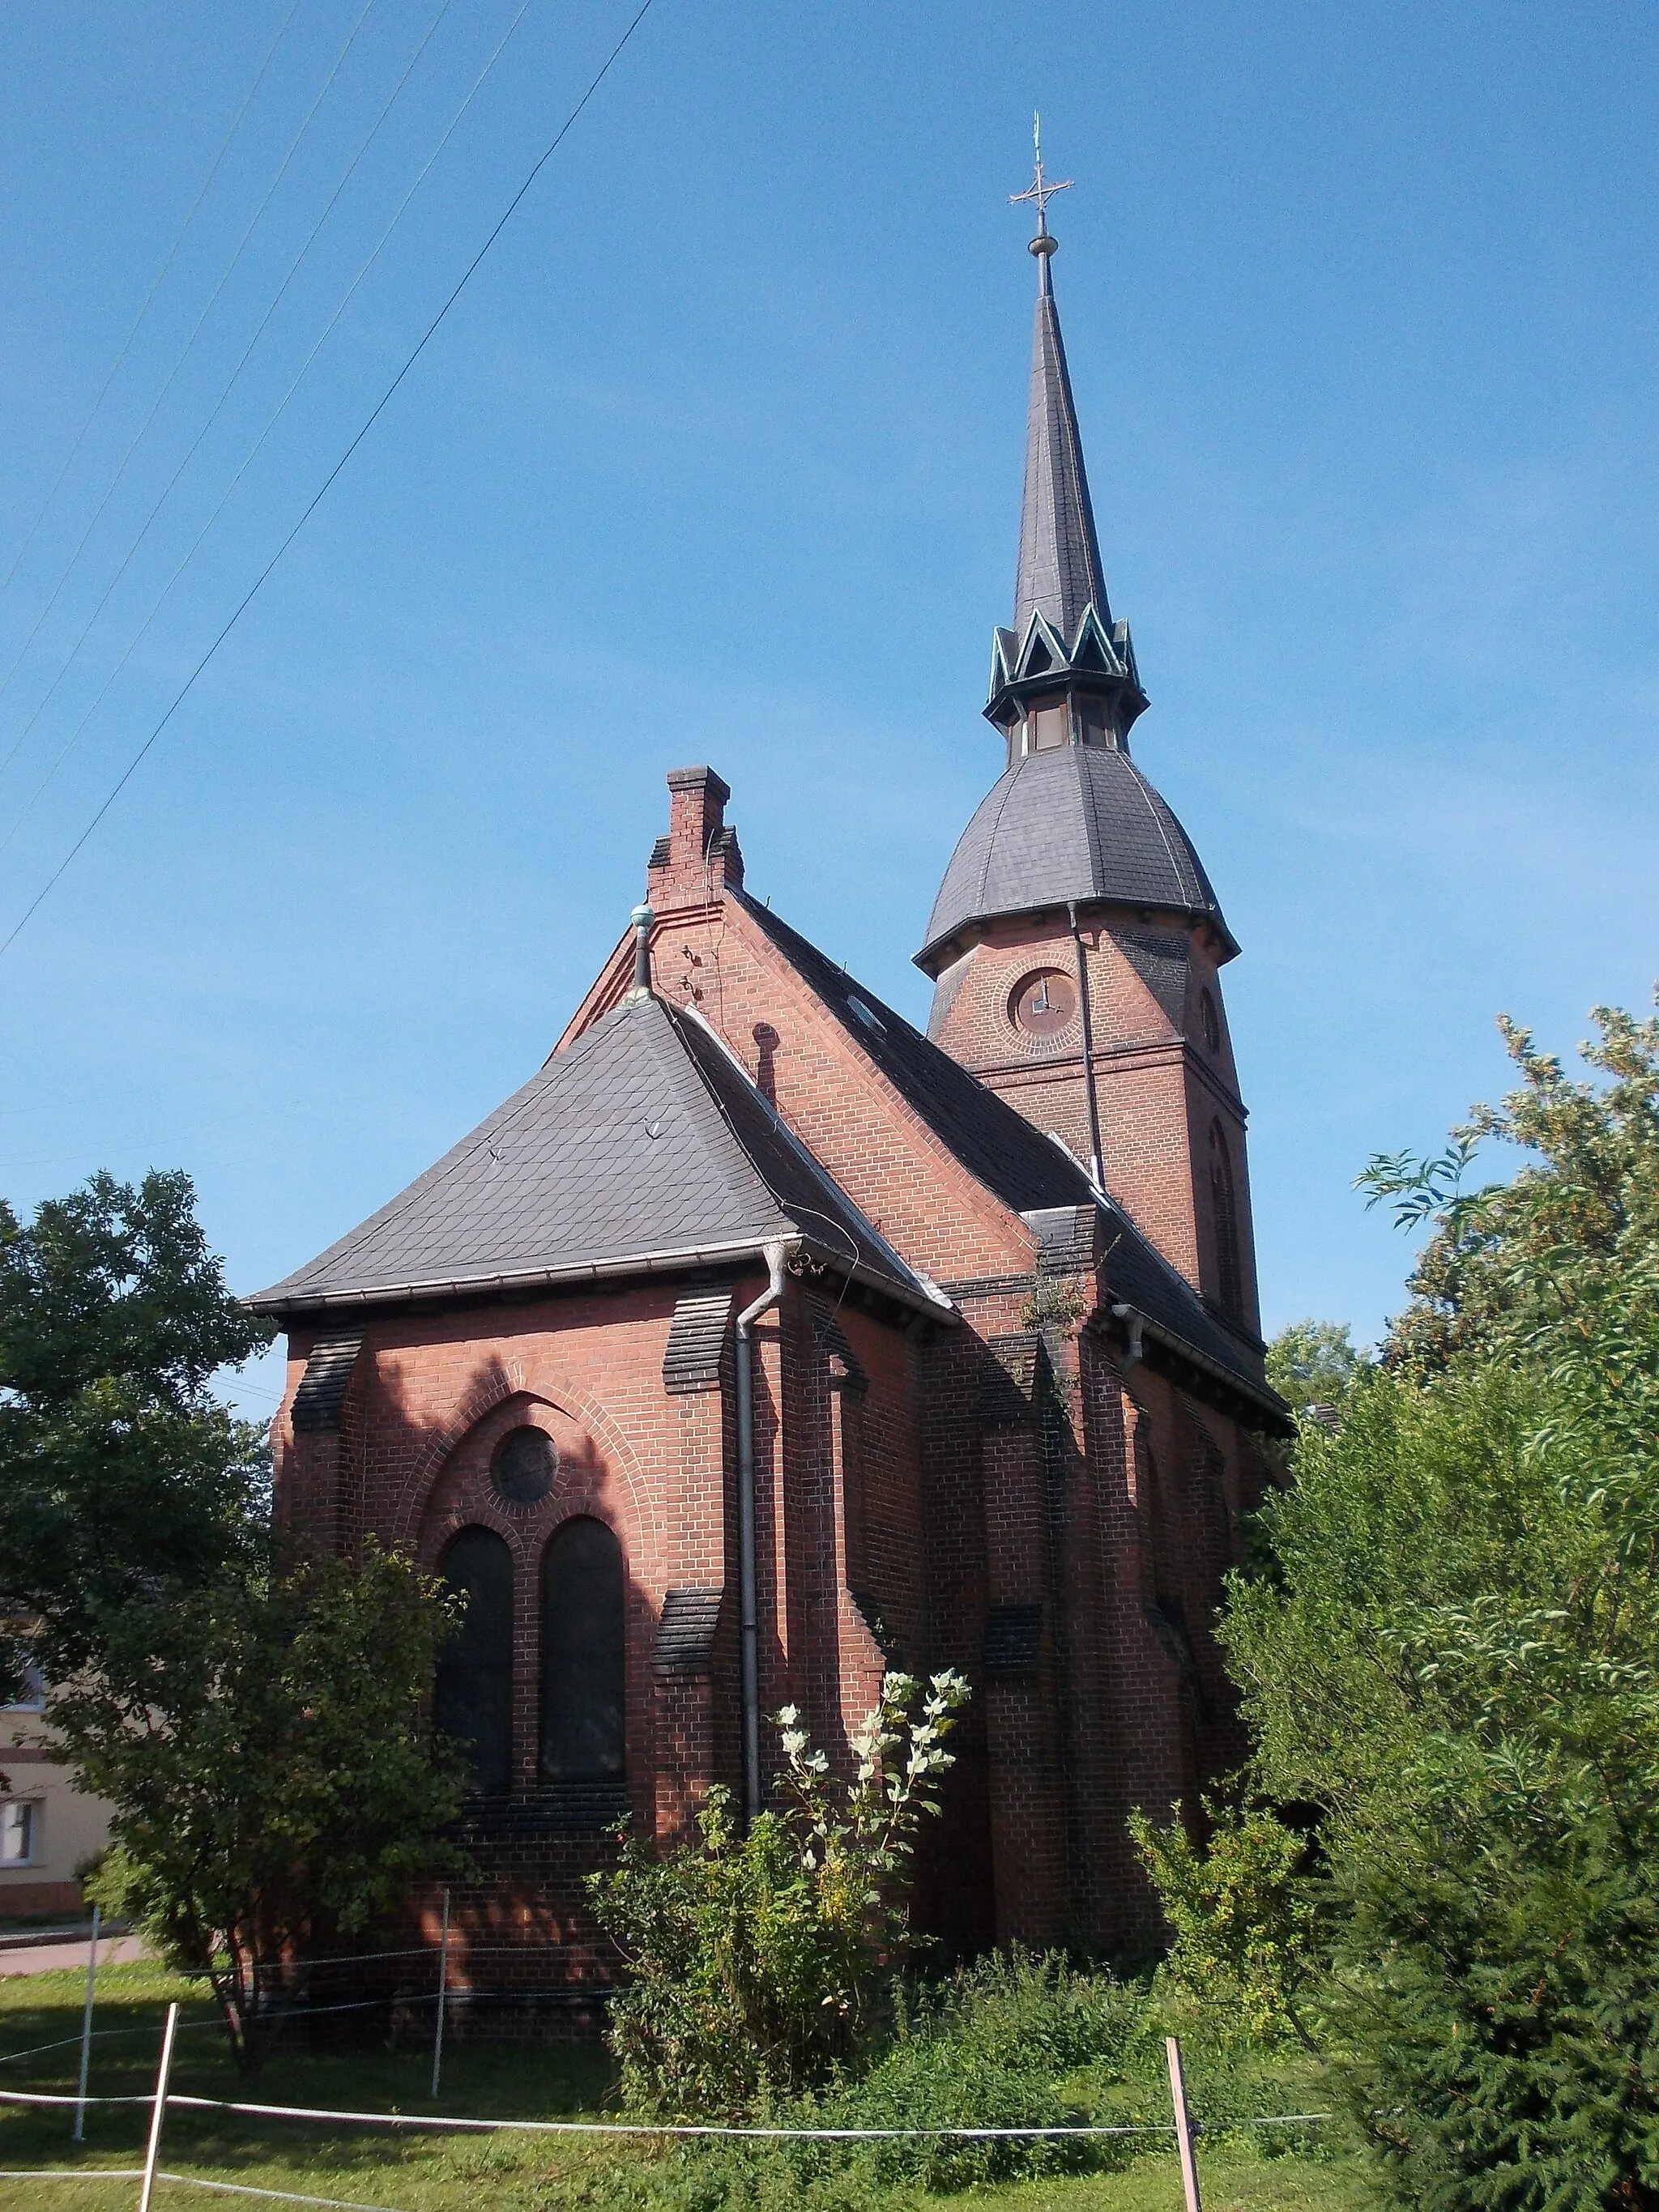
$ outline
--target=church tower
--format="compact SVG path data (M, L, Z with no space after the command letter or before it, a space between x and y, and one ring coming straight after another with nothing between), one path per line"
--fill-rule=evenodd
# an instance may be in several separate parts
M1129 732L1147 706L1127 623L1111 616L1054 291L1046 200L1066 185L1046 181L1039 154L1036 185L1017 198L1036 202L1037 292L1013 624L995 630L986 714L1003 744L1004 771L969 821L946 870L916 962L935 981L929 1036L1035 1125L1065 1142L1232 1332L1255 1345L1259 1327L1242 1104L1218 972L1238 952L1206 874L1180 823L1130 756Z

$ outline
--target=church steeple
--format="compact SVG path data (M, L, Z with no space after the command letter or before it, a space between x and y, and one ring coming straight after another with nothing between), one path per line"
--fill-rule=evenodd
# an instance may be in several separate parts
M1223 1006L1219 970L1238 951L1191 840L1128 752L1128 730L1146 706L1126 623L1110 614L1054 290L1047 200L1066 185L1045 178L1039 150L1034 185L1013 198L1036 204L1038 275L1014 627L995 631L987 715L1006 740L1004 769L963 833L945 873L916 961L936 983L929 1036L1030 1120L1088 1162L1149 1237L1234 1333L1252 1341L1256 1322L1242 1108Z
M1044 172L1038 140L1034 185L1010 201L1036 203L1037 228L1030 245L1038 271L1013 627L996 631L988 715L1006 734L1011 763L1040 742L1126 746L1128 728L1145 706L1127 627L1111 617L1053 284L1050 264L1059 245L1046 225L1046 203L1072 180L1050 181ZM1030 724L1039 693L1043 714L1040 726ZM1057 680L1067 685L1063 702L1054 696Z
M1013 629L1023 635L1033 612L1038 612L1068 641L1075 636L1085 609L1092 605L1109 629L1110 617L1080 440L1052 285L1051 260L1058 247L1045 222L1048 198L1071 186L1071 179L1051 183L1045 179L1038 143L1035 185L1011 201L1034 200L1037 209L1037 227L1028 250L1037 258L1039 273L1029 404L1024 489Z

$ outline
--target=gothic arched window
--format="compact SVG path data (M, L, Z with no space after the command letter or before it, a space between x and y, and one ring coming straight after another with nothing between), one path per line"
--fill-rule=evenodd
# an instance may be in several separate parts
M512 1627L513 1560L508 1544L493 1530L475 1526L460 1531L444 1553L441 1572L447 1590L466 1600L460 1626L441 1650L434 1680L434 1721L436 1729L465 1747L472 1763L474 1788L485 1794L504 1793L510 1785L512 1744Z
M1229 1315L1242 1319L1243 1311L1243 1281L1236 1191L1230 1152L1219 1121L1212 1122L1210 1135L1210 1181L1217 1267L1217 1287L1219 1304Z
M624 1570L621 1547L612 1532L598 1520L577 1517L560 1528L544 1554L542 1578L542 1693L540 1769L548 1782L619 1782L624 1774Z

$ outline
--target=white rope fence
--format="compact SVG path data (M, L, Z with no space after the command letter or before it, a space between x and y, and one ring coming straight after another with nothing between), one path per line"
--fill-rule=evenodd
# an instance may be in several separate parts
M320 2125L450 2134L520 2134L657 2140L722 2140L858 2143L924 2140L977 2142L1173 2136L1179 2154L1187 2212L1202 2212L1194 2148L1198 2136L1255 2128L1321 2124L1333 2117L1328 2112L1285 2114L1209 2123L1193 2120L1188 2112L1179 2040L1166 2039L1173 2119L1164 2123L803 2128L719 2124L509 2118L300 2106L204 2097L170 2091L170 2078L181 2007L175 2000L167 2008L155 2084L153 2092L88 2097L83 2068L80 2094L0 2089L0 2106L40 2110L75 2109L77 2142L88 2106L149 2106L151 2118L143 2168L0 2171L0 2179L140 2180L139 2212L149 2212L157 2182L267 2200L332 2209L331 2212L392 2212L392 2209L166 2172L158 2164L164 2123L170 2109Z
M193 2110L255 2118L433 2132L512 2132L662 2138L713 2138L855 2142L934 2138L973 2141L1104 2137L1178 2133L1176 2122L1111 2124L1076 2123L1048 2125L851 2128L811 2128L589 2120L549 2120L386 2112L216 2100L168 2092L166 2109ZM1224 2134L1248 2128L1322 2124L1333 2118L1329 2112L1255 2117L1217 2122L1188 2121L1192 2134ZM72 2108L78 2100L64 2093L0 2091L0 2104L45 2108ZM90 2097L88 2106L155 2106L155 2093L151 2092Z

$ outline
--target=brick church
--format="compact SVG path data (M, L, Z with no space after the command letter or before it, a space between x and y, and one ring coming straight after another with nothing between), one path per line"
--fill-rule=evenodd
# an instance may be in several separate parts
M1242 1105L1220 981L1237 947L1191 841L1132 757L1130 733L1146 704L1127 624L1109 610L1054 298L1039 170L1036 321L1014 611L994 640L988 703L998 774L951 858L915 959L934 985L926 1036L749 894L726 784L708 766L669 774L667 829L648 850L645 902L543 1066L475 1131L367 1222L252 1303L289 1331L289 1390L275 1427L278 1517L297 1540L343 1551L368 1534L410 1550L469 1600L434 1690L438 1723L470 1748L475 1784L463 1828L481 1879L455 1901L483 1981L556 1990L606 1973L579 1878L609 1856L618 1817L664 1841L679 1837L711 1783L763 1804L779 1753L771 1715L790 1702L840 1759L888 1668L962 1669L974 1694L921 1876L917 1916L959 1954L1013 1940L1117 1948L1143 1940L1151 1909L1127 1846L1126 1815L1185 1799L1242 1750L1210 1620L1288 1413L1263 1380Z

